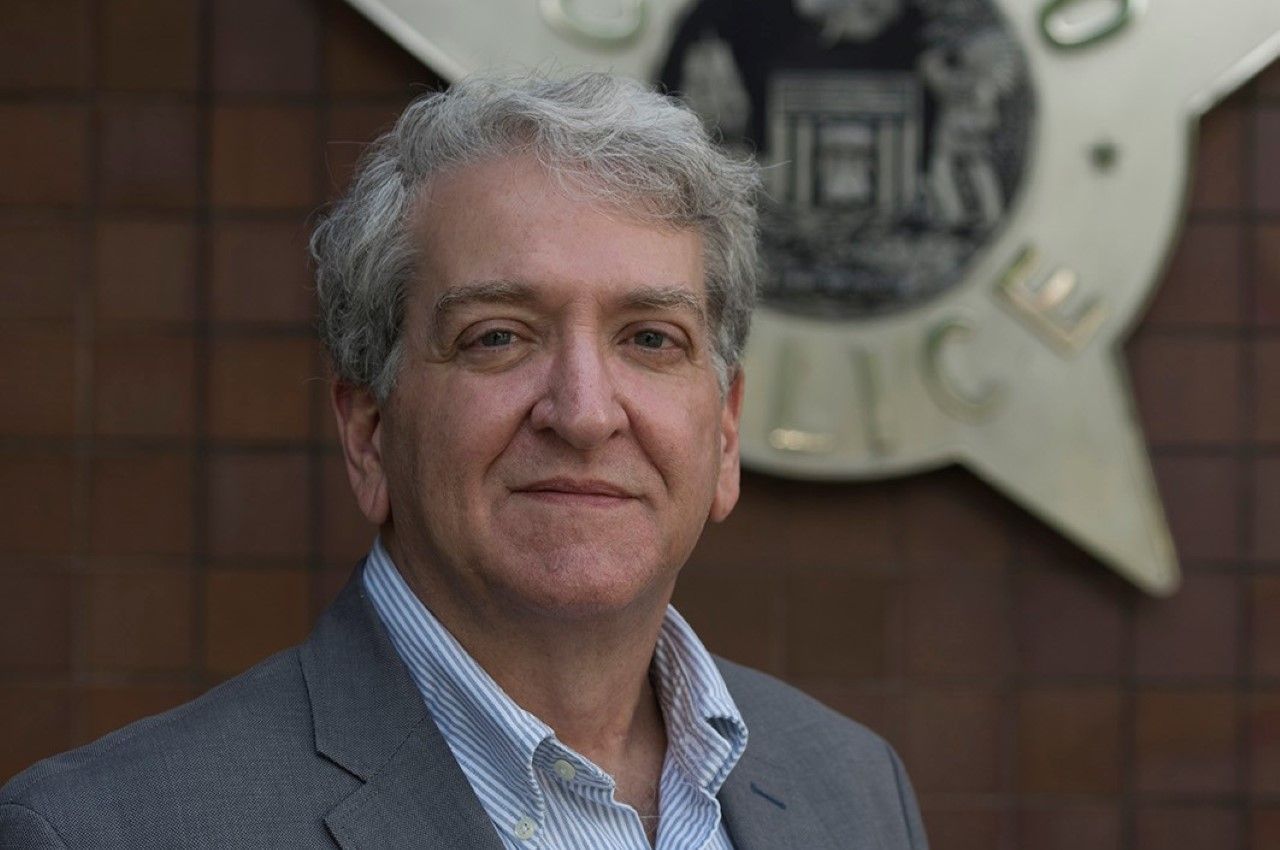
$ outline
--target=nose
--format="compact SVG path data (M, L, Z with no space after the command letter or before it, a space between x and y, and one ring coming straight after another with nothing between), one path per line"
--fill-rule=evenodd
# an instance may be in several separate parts
M618 396L618 391L606 355L594 335L583 333L567 339L557 352L548 372L544 391L532 409L530 416L532 426L539 431L550 431L578 450L589 450L602 444L626 427L627 416Z

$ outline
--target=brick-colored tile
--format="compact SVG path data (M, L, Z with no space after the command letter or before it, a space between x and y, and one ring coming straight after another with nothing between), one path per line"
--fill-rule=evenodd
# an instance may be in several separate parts
M10 554L65 554L75 550L75 529L73 525L74 477L74 458L68 454L24 453L20 455L0 454L0 506L0 549Z
M920 803L930 846L939 850L990 850L1004 846L1004 837L1012 827L1010 815L1001 809L979 802L968 805L962 803L942 802L935 803L926 797Z
M1253 356L1253 372L1255 383L1253 394L1256 404L1254 435L1258 440L1273 443L1280 442L1280 339L1265 338L1255 341Z
M1030 571L1043 570L1071 577L1090 586L1095 586L1098 593L1105 595L1111 603L1120 606L1136 593L1135 587L1055 529L1028 514L1013 534L1015 550L1013 560L1019 568Z
M216 91L285 94L305 94L316 90L319 80L319 16L321 7L310 0L223 0L213 6L212 24L213 44L213 84Z
M398 102L383 104L335 104L329 109L324 154L326 171L329 176L329 189L331 197L339 197L348 187L357 163L366 151L368 146L380 135L390 129L406 103Z
M1244 203L1244 176L1241 164L1247 112L1237 104L1229 103L1215 108L1203 117L1200 124L1192 182L1191 211L1227 211L1240 209Z
M348 569L368 552L378 529L369 522L359 510L349 484L344 460L341 455L331 454L325 456L322 467L321 538L321 550L325 563ZM691 565L685 569L691 571L696 568Z
M730 568L734 566L754 567L791 565L797 562L782 540L784 523L779 521L784 511L776 482L748 473L743 476L741 493L738 503L728 518L723 523L708 523L690 559L690 564Z
M775 493L785 507L786 522L771 523L784 539L793 561L812 566L829 566L834 568L883 571L893 567L898 559L894 541L895 519L890 488L866 483L818 484L807 482L784 481Z
M84 228L76 224L56 222L43 223L7 222L0 226L0 303L0 319L48 319L69 320L73 319L76 296L83 272Z
M728 520L718 525L709 525L695 557L699 563L709 562L727 566L750 564L775 568L784 564L884 572L893 567L896 560L893 536L894 518L890 492L882 486L859 484L816 484L749 475L744 478L742 500Z
M1250 613L1248 619L1251 626L1249 645L1251 649L1252 673L1260 677L1280 677L1280 576L1262 575L1251 578L1249 598Z
M1280 515L1280 457L1259 457L1253 464L1254 481L1253 488L1252 552L1256 557L1271 560L1280 559L1280 522L1275 521Z
M1122 602L1114 597L1112 583L1099 580L1099 571L1073 573L1036 567L1020 574L1016 582L1017 653L1019 668L1024 676L1041 678L1096 676L1118 676L1121 670L1124 633Z
M10 684L0 689L0 727L6 731L0 738L0 784L37 761L68 749L72 743L72 701L68 689L62 685L30 684Z
M885 738L901 752L905 737L904 728L904 698L901 694L885 692L882 684L873 679L845 684L831 682L825 683L804 683L804 692L830 708L860 723ZM908 766L908 773L912 778L916 773Z
M673 602L677 608L693 626L701 639L712 651L736 661L777 675L781 673L779 648L782 640L782 629L784 580L780 574L754 570L728 575L721 571L695 568L685 568L680 577Z
M89 40L90 18L88 0L6 0L0 7L0 33L4 33L4 50L0 50L0 89L80 89L86 84L89 74Z
M1029 793L1110 794L1119 791L1121 779L1122 702L1118 692L1107 689L1087 688L1069 689L1026 689L1019 694L1017 730L1017 777L1019 790Z
M199 54L199 1L195 0L100 0L99 82L104 88L117 90L190 92L195 90L198 82Z
M1240 224L1191 220L1186 224L1144 321L1151 325L1232 326L1239 322L1241 313L1242 259L1244 245Z
M965 470L952 468L906 480L895 490L897 519L907 564L916 569L942 569L948 572L970 572L978 570L988 574L1003 571L1010 552L1009 528L1007 522L1011 508L998 494Z
M1179 557L1183 560L1226 560L1239 556L1241 519L1239 509L1240 467L1236 457L1157 456L1152 460L1160 497Z
M76 705L79 737L87 743L142 718L162 712L188 701L196 695L191 687L183 684L149 683L92 685L81 689L77 696Z
M209 474L209 544L211 553L218 558L262 557L302 560L309 550L307 460L303 453L256 454L219 454L211 458Z
M195 106L162 102L123 102L99 107L100 134L99 151L99 197L104 205L116 207L182 209L194 207L198 194L198 144L199 116Z
M194 419L195 341L189 336L127 334L99 335L94 347L94 429L97 434L116 436L188 436L193 433Z
M138 453L97 457L92 464L90 523L90 546L92 553L104 555L181 555L190 551L192 530L191 459L187 454L175 452Z
M165 570L131 573L90 575L88 610L85 625L85 662L91 670L106 672L145 672L185 670L193 660L194 574L188 571Z
M325 31L325 50L326 86L331 93L341 95L392 94L407 98L420 92L423 87L435 89L441 87L438 77L409 54L390 42L385 34L354 9L344 4L333 4L330 22Z
M909 580L906 590L906 634L905 661L908 674L924 678L953 681L995 679L1007 673L1012 665L1013 637L1004 582L998 579L976 577L936 575Z
M1280 105L1264 105L1257 108L1254 114L1253 128L1255 150L1260 154L1253 157L1253 170L1250 182L1253 192L1254 208L1262 212L1272 213L1280 212L1280 163L1275 155L1267 155L1268 152L1280 151Z
M1237 675L1238 639L1242 598L1238 578L1233 575L1192 575L1185 576L1179 592L1168 599L1143 598L1139 600L1135 614L1135 663L1137 674L1142 677L1195 679L1211 677L1230 679Z
M195 281L198 252L196 228L187 222L136 220L103 220L97 225L94 254L95 304L97 318L110 321L190 321L194 318Z
M1205 444L1233 443L1240 437L1239 403L1241 350L1238 341L1228 339L1160 336L1139 331L1128 348L1138 411L1147 440L1154 444L1184 443Z
M1006 735L1009 719L1004 698L990 693L966 691L928 691L910 694L905 699L905 721L902 736L901 754L917 792L993 793L1004 789L1003 767Z
M0 670L28 673L54 673L68 671L70 664L70 644L73 609L74 578L54 573L17 573L0 573Z
M1118 806L1110 803L1073 803L1064 805L1027 807L1019 811L1017 817L1017 847L1033 850L1121 850L1123 831L1121 811Z
M318 134L315 110L307 107L287 106L221 106L214 109L212 118L211 185L212 200L215 206L252 209L274 209L307 208L316 201Z
M313 284L307 251L307 232L301 224L254 221L227 221L214 223L212 234L211 312L214 319L223 321L271 322L303 325L310 323L314 316Z
M1274 795L1280 793L1280 690L1268 689L1249 695L1248 715L1249 791L1254 794Z
M246 669L271 654L301 641L309 629L308 574L301 570L250 571L246 570L213 570L207 576L205 597L207 630L204 663L213 674L230 675Z
M213 360L210 364L209 428L214 437L231 439L305 439L309 432L309 406L308 383L314 376L312 361L312 342L306 339L253 338L216 340L212 347Z
M51 436L65 436L74 433L76 377L75 341L70 329L30 329L18 327L7 329L0 337L0 399L6 399L5 415L0 418L0 436L28 435Z
M1236 787L1237 753L1237 713L1236 696L1230 692L1208 691L1147 690L1138 692L1135 709L1134 782L1139 791L1151 793L1212 794L1232 792Z
M25 204L74 205L86 200L88 184L88 117L84 107L72 105L24 104L0 104L0 126L7 129L0 137L0 203Z
M1231 808L1193 805L1160 805L1138 807L1135 822L1134 850L1221 850L1240 846L1241 829L1239 813Z
M1256 324L1267 327L1280 326L1280 223L1260 222L1254 225L1250 235L1250 249L1252 253L1253 273L1255 287L1254 310L1254 320Z
M319 380L313 381L310 386L310 403L314 418L313 422L314 426L312 437L320 445L329 449L340 449L340 440L330 398L332 382L332 369L323 346L318 343L316 347L315 358L317 374L322 376ZM704 538L708 529L720 526L710 523L704 529Z
M1257 75L1254 81L1254 85L1259 96L1263 98L1275 98L1280 97L1280 61L1275 61Z
M1249 850L1268 850L1280 846L1280 805L1255 804L1250 813L1249 819L1250 827L1249 831L1251 840L1248 845Z
M897 615L897 589L893 583L881 578L818 570L791 570L786 575L786 602L787 610L785 634L786 670L791 677L847 681L852 679L884 676L889 669L889 636Z

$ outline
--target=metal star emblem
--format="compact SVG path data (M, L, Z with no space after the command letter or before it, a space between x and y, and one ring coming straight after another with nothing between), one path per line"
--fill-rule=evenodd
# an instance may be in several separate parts
M966 265L961 281L910 309L859 318L803 315L767 301L757 315L746 363L749 379L743 418L743 460L755 468L782 475L828 479L875 478L962 462L1143 589L1159 595L1176 590L1179 569L1132 404L1120 347L1148 300L1181 218L1198 119L1208 108L1280 55L1280 3L1275 0L991 0L1020 47L1037 102L1030 156L1006 220ZM411 52L448 79L482 67L601 68L652 80L688 0L348 0Z

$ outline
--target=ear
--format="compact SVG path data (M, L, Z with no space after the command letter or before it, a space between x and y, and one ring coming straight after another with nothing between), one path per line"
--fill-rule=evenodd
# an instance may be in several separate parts
M726 393L721 414L721 455L719 475L715 494L708 517L715 522L722 522L733 509L739 497L740 481L739 433L744 381L743 370L739 367Z
M336 419L350 484L362 513L376 526L382 526L390 516L386 474L382 461L381 441L382 433L381 411L373 392L336 379L331 386L331 403Z

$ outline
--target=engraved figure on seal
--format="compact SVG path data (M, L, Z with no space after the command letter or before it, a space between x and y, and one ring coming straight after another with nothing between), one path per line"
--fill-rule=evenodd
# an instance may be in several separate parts
M959 283L970 260L1005 221L1027 164L1034 113L1034 97L1020 48L989 0L696 0L681 19L657 78L670 90L680 93L729 144L752 151L768 165L768 198L762 212L763 245L769 269L764 295L770 306L802 314L849 318L879 315L918 304Z

